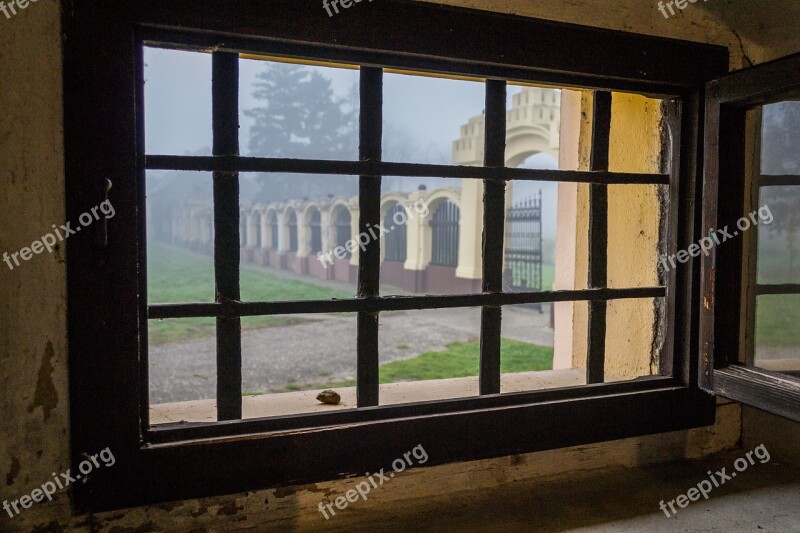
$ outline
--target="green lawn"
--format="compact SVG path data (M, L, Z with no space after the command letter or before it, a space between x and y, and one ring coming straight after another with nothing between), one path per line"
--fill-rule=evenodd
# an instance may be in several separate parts
M448 345L446 350L426 352L406 360L395 361L381 365L379 382L383 384L410 381L430 380L463 377L477 376L479 372L479 342L455 342ZM552 370L553 348L507 339L501 339L501 373ZM348 380L314 385L302 388L315 389L355 386L355 380ZM293 382L288 390L298 390L297 384Z
M554 282L555 276L555 269L554 265L546 264L542 264L542 291L548 291L552 290Z
M758 346L781 347L800 346L800 295L766 295L757 297L756 342ZM771 231L759 234L758 267L758 281L763 284L796 283L800 282L800 254L794 253L790 261L789 247L785 235L769 238ZM791 263L793 268L788 267Z
M426 352L410 359L391 362L380 366L380 383L386 383L477 376L479 369L479 342L455 342L448 345L446 351ZM553 352L552 348L502 338L501 345L501 372L506 373L547 370L552 369Z
M156 244L150 244L148 251L148 303L176 303L195 302L206 303L214 301L214 280L213 261L209 258L184 252ZM241 274L241 299L251 301L324 299L353 297L352 293L289 279L260 271L243 268ZM215 318L188 318L149 321L149 344L155 345L213 336L215 332ZM310 321L314 319L289 316L269 316L265 317L247 317L242 320L242 328L246 330L268 327L286 326Z
M795 347L800 346L800 295L758 296L757 302L756 325L756 342L758 346Z
M214 302L214 277L213 262L211 258L184 252L156 244L150 244L148 251L148 295L150 303ZM241 268L241 299L251 301L324 299L335 298L352 298L354 293L289 279L257 270Z

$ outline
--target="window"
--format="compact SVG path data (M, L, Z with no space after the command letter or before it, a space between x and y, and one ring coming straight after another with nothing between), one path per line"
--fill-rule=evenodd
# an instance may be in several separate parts
M187 8L168 6L104 6L79 2L66 16L66 130L68 215L80 215L88 202L109 197L117 209L115 218L93 235L76 236L69 253L69 323L73 461L108 445L120 459L118 466L76 487L76 507L100 510L151 502L323 480L385 466L409 447L408 438L423 439L432 464L486 458L712 424L714 401L698 388L693 303L699 294L691 268L677 269L656 283L616 284L609 263L607 206L615 200L610 187L652 186L668 193L666 249L675 251L694 241L695 161L702 84L726 71L728 53L716 47L398 0L370 4L361 16L330 20L316 3L293 0L273 5L291 24L276 23L273 11L252 3L220 16L216 3L200 1ZM349 264L357 275L356 297L253 299L240 269L242 249L262 243L242 241L242 234L257 235L239 209L247 172L281 176L307 173L349 185L357 175L357 197L338 209L323 242L344 245L382 223L381 184L387 177L459 180L481 201L468 209L442 198L429 207L439 226L428 225L430 241L414 244L426 252L434 237L446 252L436 261L450 270L465 239L454 224L469 217L483 232L468 270L481 273L480 288L456 294L384 295L379 287L383 238L350 247ZM245 417L243 411L243 331L248 321L327 313L355 322L355 399L350 405L300 415ZM344 66L358 74L358 158L350 158L347 145L320 155L272 153L268 142L252 141L248 157L240 156L240 64L263 60ZM588 189L590 262L586 289L504 291L506 185L510 180L580 184ZM479 376L473 396L387 404L380 399L380 321L396 310L472 309L477 320ZM420 163L415 152L401 162L383 159L383 77L412 73L479 81L486 109L464 131L485 131L463 143L482 154L477 164ZM161 302L148 301L146 174L155 171L180 173L184 191L195 173L207 177L213 201L212 227L186 237L200 249L213 248L213 271L203 266L210 298ZM591 166L588 170L533 169L506 164L507 87L511 82L594 90ZM588 312L585 385L545 390L509 390L501 386L503 311L510 306L568 301ZM150 323L197 319L213 329L216 420L154 424L149 409ZM146 139L144 48L191 53L210 73L211 111L210 154L194 143L153 154ZM669 109L668 164L661 173L614 168L608 157L614 97L628 93L655 96ZM655 371L645 378L616 382L607 378L607 325L613 327L616 309L630 300L664 303L664 341ZM314 240L300 204L268 216L272 249L302 273L303 244ZM446 32L410 35L406 27L448 28ZM141 480L135 489L124 484L134 475ZM385 20L402 20L407 24L387 27ZM576 53L564 56L564 42Z
M710 391L800 422L800 339L798 332L800 280L795 257L800 205L800 161L797 154L800 143L800 107L796 98L800 92L800 56L792 56L730 74L707 84L710 95L706 123L706 159L707 175L703 228L709 228L709 238L716 238L712 252L704 261L704 311L701 316L703 351L701 362L703 388Z

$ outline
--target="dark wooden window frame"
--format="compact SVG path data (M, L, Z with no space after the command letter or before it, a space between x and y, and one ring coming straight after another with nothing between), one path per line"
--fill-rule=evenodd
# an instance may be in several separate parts
M725 48L402 0L382 0L330 19L315 0L278 0L247 2L197 0L193 3L64 1L65 63L65 126L67 213L72 220L103 199L110 179L116 218L70 239L67 267L72 459L75 466L88 454L110 446L118 463L72 488L75 511L98 510L333 479L386 467L414 445L423 444L430 458L426 466L536 451L707 425L714 422L714 400L697 387L699 271L689 263L670 273L660 287L613 289L605 287L606 214L603 208L608 183L669 184L668 251L684 247L699 237L700 190L694 183L699 169L704 83L728 71ZM360 257L358 298L315 302L240 302L237 276L239 266L238 171L360 175L360 228L380 222L380 177L388 175L475 178L477 168L486 185L483 293L427 297L380 297L378 291L379 243L372 243ZM218 342L218 406L221 423L149 426L147 394L147 319L192 316L216 316L218 339L240 339L240 316L309 312L358 312L358 409L241 421L241 353L236 342ZM235 104L237 51L361 64L361 143L359 161L309 161L238 157ZM568 181L591 184L593 253L589 290L502 293L502 267L504 180ZM382 67L486 78L487 139L484 168L381 162L380 116ZM481 306L480 397L378 407L377 354L377 322L380 311ZM144 175L146 168L214 171L216 277L218 300L212 304L146 305ZM500 322L503 305L588 300L593 313L586 386L499 395ZM214 155L209 157L146 156L143 152L142 44L148 42L213 51ZM591 171L551 171L504 168L505 80L597 89ZM622 298L665 298L671 319L659 376L620 383L602 383L605 301ZM668 99L672 158L669 174L627 174L608 171L609 98L611 90L634 92Z
M701 385L704 390L754 406L796 421L800 421L800 378L751 366L753 362L748 343L740 343L742 328L748 328L751 336L755 317L753 302L759 294L800 294L800 284L758 285L755 271L751 272L752 278L746 281L742 268L748 254L757 252L754 248L746 250L742 238L720 244L702 263L703 279L702 283L703 305L701 312ZM747 199L747 174L751 172L754 188L778 185L800 185L800 176L765 176L756 168L746 168L747 130L747 112L767 104L800 97L800 54L732 73L707 84L703 227L708 231L726 226L735 227L736 221L752 209Z

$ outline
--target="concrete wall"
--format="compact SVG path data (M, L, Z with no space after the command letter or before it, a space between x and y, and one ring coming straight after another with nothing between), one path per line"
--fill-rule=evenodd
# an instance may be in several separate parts
M64 249L50 255L38 256L15 271L0 273L0 480L0 500L17 498L68 467L68 411ZM64 223L64 208L61 71L61 35L57 0L40 0L9 20L0 15L0 181L0 251L19 250L49 230L52 223ZM799 6L789 1L712 0L704 4L690 4L681 15L666 21L656 8L656 2L591 0L541 0L533 3L523 0L464 0L452 4L720 44L731 48L733 68L800 50L800 41L795 30ZM614 464L631 465L683 456L700 456L734 444L740 439L739 410L734 404L720 407L717 427L549 452L412 471L396 479L362 506L360 512L343 516L336 526L368 522L378 511L382 519L391 518L391 501L504 483L510 480ZM0 515L0 531L57 531L70 527L96 531L205 531L223 529L319 529L325 525L315 506L326 496L352 488L357 479L161 505L93 516L70 516L67 497L61 494L54 502L37 505L12 520Z

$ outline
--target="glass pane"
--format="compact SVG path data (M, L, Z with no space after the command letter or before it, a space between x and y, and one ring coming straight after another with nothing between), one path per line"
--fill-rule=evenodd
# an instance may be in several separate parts
M262 60L240 59L240 152L246 156L335 160L355 160L358 156L359 70L302 65Z
M800 376L800 329L798 325L800 321L800 295L763 295L757 297L754 365L766 369L789 373Z
M482 212L483 186L481 180L471 179L416 178L386 177L382 186L381 214L382 222L380 230L382 257L381 273L382 295L390 295L420 293L425 294L453 294L480 293L482 280Z
M355 385L357 356L356 315L351 313L242 317L242 363L243 418L250 418L316 412L356 407L356 392ZM332 390L340 396L337 403L324 403L316 397L325 390Z
M212 77L211 54L144 47L145 146L147 154L198 155L211 155L212 129L211 83Z
M564 320L555 321L555 310L552 303L504 306L502 311L501 342L501 392L514 392L584 385L586 375L585 366L575 366L573 359L573 347L570 341L572 322ZM555 336L560 337L558 358L554 357ZM559 329L555 332L554 325Z
M506 189L506 217L504 248L504 276L503 289L507 292L536 291L551 291L556 285L556 260L557 220L559 184L552 182L511 181ZM575 221L572 220L571 228L566 220L559 228L565 235L569 232L575 233ZM558 287L571 289L575 286L571 282L568 287Z
M762 284L791 283L800 283L800 186L761 187L759 207L754 217L758 222L758 282Z
M483 165L483 137L485 97L484 83L479 82L400 74L385 73L384 77L383 156L384 161L441 164Z
M359 236L357 229L359 212L358 207L358 176L328 176L297 174L240 174L240 187L241 292L243 300L256 301L337 299L355 297L360 244L373 240L372 235Z
M380 405L471 396L478 395L478 374L480 334L480 308L459 308L455 309L437 309L381 313L379 342L380 364Z
M171 171L148 171L146 175L147 213L147 268L148 300L149 304L164 303L213 302L215 298L215 286L213 256L214 240L212 186L212 177L211 173Z
M764 106L762 114L762 138L761 173L771 175L800 175L800 101L787 101Z
M148 360L149 394L151 425L184 421L213 422L217 420L216 405L216 327L214 318L184 318L182 319L152 320L148 321L148 337L149 341Z

